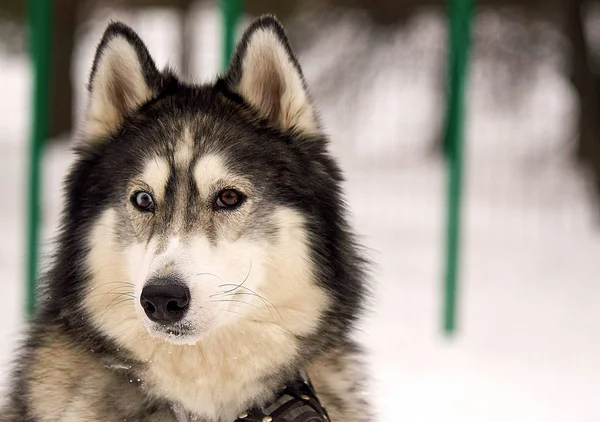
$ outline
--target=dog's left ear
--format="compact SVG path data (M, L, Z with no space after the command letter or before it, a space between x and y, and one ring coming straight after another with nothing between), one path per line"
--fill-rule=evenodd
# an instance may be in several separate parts
M301 69L292 51L284 29L275 17L267 15L257 19L248 27L243 35L224 79L229 89L238 94L246 101L257 109L263 116L276 122L285 129L295 130L306 133L314 133L319 131L316 113L311 103Z

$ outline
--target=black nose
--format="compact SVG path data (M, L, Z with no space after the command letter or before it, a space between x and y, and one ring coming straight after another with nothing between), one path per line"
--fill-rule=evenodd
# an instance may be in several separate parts
M149 319L158 323L171 323L179 321L183 318L189 306L190 298L190 291L186 286L166 281L148 284L143 288L140 298L141 305Z

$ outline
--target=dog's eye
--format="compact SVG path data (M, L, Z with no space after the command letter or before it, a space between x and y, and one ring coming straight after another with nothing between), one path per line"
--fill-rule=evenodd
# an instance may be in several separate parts
M155 208L154 200L150 194L146 192L138 192L132 196L132 202L139 210L147 212L153 212Z
M243 202L244 198L243 194L234 189L224 189L218 193L215 203L215 207L219 209L232 208L239 206Z

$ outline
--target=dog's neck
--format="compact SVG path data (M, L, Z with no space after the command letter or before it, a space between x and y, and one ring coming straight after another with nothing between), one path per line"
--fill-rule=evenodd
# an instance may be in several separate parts
M297 379L289 383L278 391L274 398L267 403L261 406L256 406L246 411L240 412L234 422L281 422L291 420L296 420L300 417L304 420L327 422L330 420L326 410L321 404L314 388L306 375L300 374ZM171 407L178 422L190 422L198 419L187 412L183 406L179 404L172 404Z
M280 327L272 324L255 324L249 323L221 329L194 345L173 345L149 337L144 341L138 341L134 355L143 362L146 369L141 377L152 394L180 404L186 409L212 420L219 420L225 414L229 421L252 404L265 402L285 383L293 378L298 364L297 340ZM142 338L145 333L138 333Z

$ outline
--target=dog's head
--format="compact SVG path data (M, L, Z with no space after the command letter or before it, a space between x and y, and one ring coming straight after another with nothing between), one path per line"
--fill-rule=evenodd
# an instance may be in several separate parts
M314 334L328 311L337 314L336 329L352 320L362 292L352 273L355 257L344 223L339 170L326 151L326 145L301 70L280 24L270 16L257 19L245 32L227 72L213 84L192 85L181 82L171 71L158 71L144 44L130 28L117 22L108 27L98 47L89 82L89 103L78 145L79 159L70 175L64 244L85 239L85 265L76 264L89 282L72 288L81 295L84 309L101 331L125 343L139 329L172 343L193 343L224 327L261 325L278 327L280 332L297 338Z

